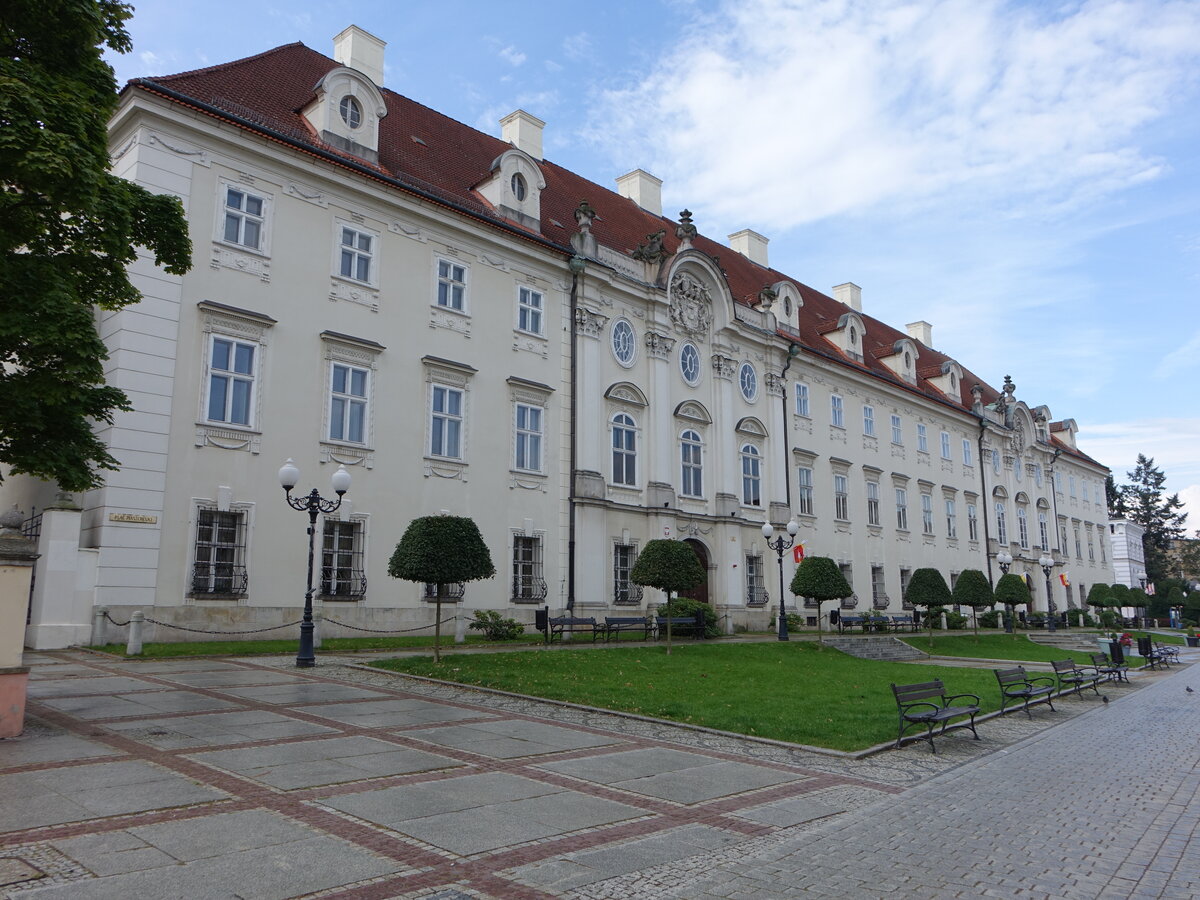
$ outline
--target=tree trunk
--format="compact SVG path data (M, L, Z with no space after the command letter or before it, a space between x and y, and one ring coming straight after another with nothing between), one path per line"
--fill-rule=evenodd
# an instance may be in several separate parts
M666 655L671 655L672 635L672 622L671 624L672 615L670 609L671 596L667 591L667 636Z
M435 664L440 664L440 635L441 613L441 606L445 592L445 584L437 584L437 590L435 608L435 639L434 648Z

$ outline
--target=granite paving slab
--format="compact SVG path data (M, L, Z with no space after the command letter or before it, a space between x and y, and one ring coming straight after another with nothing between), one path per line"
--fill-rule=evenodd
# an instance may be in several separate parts
M594 757L539 763L538 768L602 784L611 784L621 781L706 766L714 762L712 757L692 752L661 747L651 747L610 753Z
M215 709L230 709L239 707L238 703L183 690L158 690L117 696L99 696L52 698L38 701L51 708L89 720L120 717L145 716L173 712L188 712Z
M161 686L152 684L136 678L124 676L103 676L93 671L89 673L29 683L28 696L35 699L85 695L109 695L122 694L134 691L162 691Z
M35 763L49 763L121 755L121 751L100 743L64 731L39 720L35 717L28 716L22 734L16 737L0 740L0 769L15 767Z
M483 710L467 709L418 699L399 698L377 701L368 701L340 706L323 706L295 707L300 711L350 725L367 728L390 727L451 722L467 719L483 718L493 715Z
M239 686L262 684L285 684L312 683L310 679L277 671L244 668L236 670L168 672L158 675L161 679L193 687L216 687Z
M736 812L737 816L746 820L785 828L844 812L845 807L825 797L817 798L801 795L764 804Z
M303 683L234 688L224 689L222 693L266 704L298 706L302 704L390 697L385 693L343 684L308 681Z
M155 675L184 672L229 671L247 671L248 667L216 659L185 659L170 659L151 661L137 661L139 660L104 662L106 668L119 670L132 674L146 674Z
M231 712L110 723L105 726L125 736L164 750L196 748L254 741L269 740L337 732L334 728L311 723L266 710L244 710ZM4 757L0 753L0 766Z
M473 775L465 775L435 782L406 785L343 795L321 800L320 804L358 817L377 824L392 827L408 819L474 809L484 806L537 797L560 792L561 788L516 775L504 773L484 773Z
M713 762L708 765L632 779L609 782L612 787L683 804L692 804L729 796L773 785L802 780L803 776L772 768L732 762Z
M414 738L439 745L476 753L493 758L508 759L569 750L585 749L620 743L621 738L611 735L601 735L543 723L507 720L493 721L409 731L405 732L406 737Z

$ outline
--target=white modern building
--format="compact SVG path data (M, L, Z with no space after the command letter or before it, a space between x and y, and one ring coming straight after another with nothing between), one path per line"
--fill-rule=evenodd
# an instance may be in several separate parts
M1109 520L1109 537L1116 583L1123 584L1131 588L1145 587L1146 577L1146 568L1143 538L1145 528L1129 519L1117 518Z
M720 243L701 234L686 210L675 220L663 216L660 180L636 168L608 190L543 158L543 121L520 109L500 121L500 138L476 131L383 87L384 43L352 25L335 39L333 59L297 43L212 68L128 84L109 132L115 172L184 201L194 246L193 269L184 277L168 276L143 259L133 271L144 301L98 320L110 353L108 376L134 403L102 436L122 466L98 492L59 498L54 486L12 476L1 487L3 504L40 515L41 542L27 642L43 648L87 640L93 607L105 607L120 621L139 608L157 622L232 632L295 621L303 597L306 519L285 505L275 472L290 457L304 472L297 490L328 489L330 474L342 465L354 476L344 504L318 523L319 604L328 619L362 627L408 629L433 621L425 589L386 576L389 554L411 518L445 511L477 520L499 575L465 587L463 609L499 609L526 619L542 604L587 615L620 614L658 602L629 582L629 570L646 540L666 536L688 540L710 574L697 593L735 626L766 627L780 599L778 558L764 546L761 525L796 520L807 553L835 557L854 584L858 608L900 612L907 578L916 567L937 566L950 580L969 567L998 576L996 554L1011 553L1013 570L1030 575L1038 610L1048 603L1039 557L1053 556L1056 607L1080 606L1090 583L1112 581L1103 484L1108 470L1077 447L1077 423L1019 399L1010 379L997 389L933 346L932 325L918 320L899 330L868 315L860 287L847 282L826 295L768 264L767 238L746 228ZM157 624L148 639L203 637Z

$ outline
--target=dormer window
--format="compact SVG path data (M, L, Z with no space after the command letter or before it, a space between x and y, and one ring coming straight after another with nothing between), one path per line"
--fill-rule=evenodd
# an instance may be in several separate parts
M540 195L546 185L537 161L528 154L517 148L511 148L492 161L490 174L474 187L501 214L520 223L524 227L536 231L541 229Z
M343 121L349 128L354 129L359 128L362 122L362 110L358 101L352 96L348 96L343 97L339 105L339 112Z
M954 372L950 372L950 386L952 390L957 390L958 383L957 376Z
M906 370L911 369L912 363L912 356L910 352L905 352L904 357L904 367Z
M853 347L857 345L857 332L856 327L852 325L849 330L850 345Z
M323 141L344 152L372 162L378 162L378 141L380 120L387 115L387 108L382 95L376 85L361 72L343 66L329 71L315 86L313 99L302 109L302 114Z
M519 203L525 200L527 192L527 186L524 178L519 172L512 175L511 184L511 189L514 197Z

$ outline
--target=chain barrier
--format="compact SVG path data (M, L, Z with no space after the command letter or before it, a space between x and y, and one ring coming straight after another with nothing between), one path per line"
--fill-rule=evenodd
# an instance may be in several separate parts
M350 625L330 618L326 618L322 621L353 630L358 631L380 634L398 634L423 630L429 628L431 625L423 625L407 629L374 629ZM460 617L453 616L442 620L436 624L444 624L455 621Z
M260 633L288 628L301 624L303 620L299 620L281 625L243 631L221 631L188 627L160 621L146 616L144 622L187 632L218 635L240 635ZM323 618L323 622L357 631L379 634L399 634L424 630L430 628L428 624L406 629L374 629L351 625L331 618ZM106 620L115 626L122 627L129 625L130 621L120 622L113 619L106 610L103 615ZM445 624L456 621L459 617L453 616L442 620L438 624Z
M243 631L220 631L194 628L163 622L147 617L143 621L150 623L183 631L195 633L221 635L239 635L260 633L275 630L290 628L300 624L304 620L299 620L281 625Z
M111 617L107 610L103 612L103 617L109 622L114 625L119 627L123 627L130 624L130 621L122 622L118 622Z

